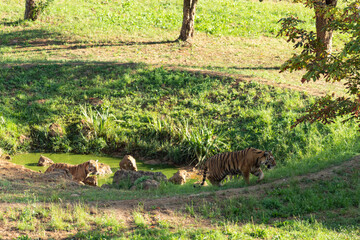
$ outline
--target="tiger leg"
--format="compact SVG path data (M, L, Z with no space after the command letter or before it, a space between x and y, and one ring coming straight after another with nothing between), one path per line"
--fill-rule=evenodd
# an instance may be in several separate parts
M245 181L246 181L247 184L250 184L249 177L250 179L250 172L243 172L243 176Z
M219 174L218 172L218 174L214 174L212 171L208 176L208 180L210 181L212 185L218 186L222 186L223 184L222 185L222 181L228 174L225 172L223 172Z
M217 180L218 179L214 179L210 177L208 178L211 184L215 186L222 186L221 181Z
M258 177L257 183L258 182L259 182L264 178L264 174L261 169L258 169L253 172L251 172L252 174Z

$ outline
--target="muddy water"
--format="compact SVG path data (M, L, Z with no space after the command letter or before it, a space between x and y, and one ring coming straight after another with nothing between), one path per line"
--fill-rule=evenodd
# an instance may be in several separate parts
M119 163L123 158L109 157L100 156L92 155L84 155L61 153L27 153L13 156L11 162L18 164L35 171L39 171L44 172L48 167L43 167L37 166L37 164L41 155L49 158L56 163L62 162L63 163L75 164L79 164L92 159L110 165L113 172L113 174L102 177L99 177L99 185L106 183L112 183L112 179L114 174L119 168ZM138 170L148 171L161 172L169 178L179 169L165 165L148 165L141 162L137 161Z

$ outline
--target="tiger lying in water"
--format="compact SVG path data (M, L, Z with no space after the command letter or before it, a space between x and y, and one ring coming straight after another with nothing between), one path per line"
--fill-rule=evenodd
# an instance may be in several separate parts
M91 174L97 174L99 169L98 162L97 160L90 160L81 164L75 165L74 165L63 163L59 163L53 164L44 172L46 173L54 171L54 169L63 169L67 170L72 174L73 178L73 180L82 184L86 183L85 182L85 179Z
M228 175L242 175L247 183L247 184L251 183L249 181L250 173L258 177L258 182L264 178L264 174L261 169L260 170L261 165L266 165L268 169L270 169L277 165L272 154L270 151L264 151L253 148L248 148L241 151L234 152L230 152L218 154L208 159L205 163L203 178L201 185L204 185L208 171L208 180L214 185L220 185L221 181Z

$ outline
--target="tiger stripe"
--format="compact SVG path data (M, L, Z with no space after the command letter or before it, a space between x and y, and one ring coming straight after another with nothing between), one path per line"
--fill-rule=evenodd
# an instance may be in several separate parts
M248 148L243 150L235 152L230 152L222 153L215 155L207 160L204 167L203 179L201 185L204 185L207 177L210 182L214 185L220 185L220 182L228 175L235 175L242 174L245 180L249 185L249 179L250 173L258 177L258 181L261 181L263 179L264 175L260 168L262 164L265 165L269 168L275 167L276 163L273 156L271 152L261 150L253 148Z
M54 171L56 169L61 169L68 170L71 175L73 176L73 180L76 181L81 182L83 183L87 177L91 174L98 174L99 167L98 165L98 161L93 160L89 160L89 161L77 165L73 165L65 163L56 163L51 165L45 172L46 173Z

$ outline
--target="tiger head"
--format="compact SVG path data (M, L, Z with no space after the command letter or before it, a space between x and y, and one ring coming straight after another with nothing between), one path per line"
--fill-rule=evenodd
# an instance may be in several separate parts
M94 175L98 174L99 168L98 160L94 161L96 160L90 160L88 161L87 162L86 171L90 174L94 174Z
M262 163L266 166L267 166L268 169L270 169L276 166L276 163L274 158L271 152L272 151L265 151L264 153L265 161Z

